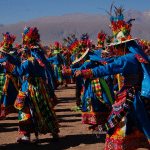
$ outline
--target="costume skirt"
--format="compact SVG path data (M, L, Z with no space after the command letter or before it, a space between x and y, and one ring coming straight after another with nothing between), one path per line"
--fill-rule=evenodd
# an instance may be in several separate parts
M51 97L51 96L47 90L46 86L44 83L44 82L41 77L36 77L38 78L28 78L28 87L27 91L29 92L19 92L19 93L15 102L17 108L18 107L20 110L21 103L21 101L23 105L21 110L19 112L19 133L24 134L31 133L37 131L42 134L50 133L54 134L59 132L59 127L57 117L53 108L52 99L56 97ZM25 102L24 100L25 98Z
M125 89L125 90L117 94L116 100L108 122L105 126L102 125L100 130L103 131L104 128L107 128L108 132L106 136L106 138L104 150L134 150L138 148L150 148L150 145L147 138L144 133L140 132L131 118L129 110L134 100L135 89L133 88L128 88L130 89Z

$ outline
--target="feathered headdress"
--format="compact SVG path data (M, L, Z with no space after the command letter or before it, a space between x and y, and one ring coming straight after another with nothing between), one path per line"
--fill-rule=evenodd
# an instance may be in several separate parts
M98 47L104 47L104 42L106 38L106 34L107 35L103 30L99 33L98 33L97 37L98 43Z
M75 34L71 35L73 34L69 34L70 36L71 37L67 36L69 37L63 39L64 43L66 46L66 47L70 47L72 44L73 43L78 40L77 39L75 36Z
M62 49L60 43L57 41L55 41L54 46L54 50L53 54L59 54L61 49Z
M91 49L92 47L92 40L88 38L90 37L89 36L87 32L86 34L82 34L79 41L79 47L83 53L84 52L85 52L87 48Z
M130 34L131 29L132 25L131 22L135 20L136 19L129 19L126 23L124 20L123 10L124 11L122 4L119 8L116 8L114 5L115 11L114 9L115 15L116 16L112 16L112 10L114 2L113 2L111 6L110 13L109 12L105 10L110 16L110 18L111 24L109 26L110 28L113 32L114 39L112 44L110 45L115 45L119 44L123 42L127 42L128 41L133 40Z
M24 46L28 46L34 44L36 44L40 42L40 33L39 35L37 27L32 28L28 27L25 27L24 29L24 33L22 33L23 39L22 37L22 42Z
M134 19L130 19L126 22L125 23L124 19L123 10L124 12L123 6L121 6L118 8L117 9L114 5L115 9L115 11L114 9L116 15L115 17L113 16L110 17L111 24L110 25L110 29L112 29L114 38L117 38L118 33L121 32L122 32L124 36L122 37L120 38L122 39L115 39L116 41L114 42L121 41L130 40L132 38L130 34L131 28L132 26L131 21L136 20Z
M108 45L112 42L113 36L107 36L106 39L107 46Z
M78 52L79 50L79 42L75 36L75 34L72 35L71 33L69 38L69 35L68 37L63 39L64 43L65 46L66 44L66 47L70 53L74 54Z
M14 42L16 38L16 36L12 35L9 34L9 32L5 32L7 33L3 34L3 42L2 40L0 51L4 52L5 53L10 53L11 49L12 51L13 46L12 45Z
M144 40L140 39L138 44L140 45L143 50L143 51L147 51L147 49L150 49L150 43L146 40Z
M55 41L54 45L54 49L59 50L60 49L60 45L58 41Z

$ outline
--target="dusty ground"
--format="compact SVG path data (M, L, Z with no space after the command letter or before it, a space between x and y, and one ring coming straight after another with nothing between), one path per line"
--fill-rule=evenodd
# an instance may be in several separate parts
M81 124L81 113L79 112L75 112L71 111L71 107L75 106L75 86L74 84L70 84L68 88L60 87L56 90L56 94L58 98L59 102L59 103L55 108L56 113L58 117L59 122L61 126L59 136L60 134L60 139L57 143L52 141L52 137L50 134L42 135L38 136L41 140L41 145L30 144L26 145L17 144L16 141L19 137L23 136L18 134L18 125L17 114L10 114L6 120L0 120L0 150L103 150L105 139L105 133L101 134L99 139L97 138L95 134L90 131L87 131L86 128L89 125L83 124ZM34 134L31 135L31 140L35 139L34 138ZM140 150L147 150L145 149L137 149Z

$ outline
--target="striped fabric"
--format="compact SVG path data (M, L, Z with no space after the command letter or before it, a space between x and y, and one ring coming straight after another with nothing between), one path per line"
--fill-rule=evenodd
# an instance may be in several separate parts
M18 83L16 78L11 75L13 74L8 73L4 75L6 76L5 82L3 86L3 94L7 95L7 91L10 79L11 79L17 91L18 89Z
M102 93L101 86L100 82L98 78L94 79L91 79L92 90L93 90L96 96L101 102L105 104L106 103L102 98Z
M29 81L29 89L30 93L34 106L34 108L38 117L40 124L40 133L46 134L44 133L48 133L46 132L57 133L59 131L58 126L57 117L53 108L53 105L51 103L50 95L47 93L45 85L42 83L44 83L41 77L38 77L34 79L36 83L36 86L34 86L30 83L32 83L30 80L32 79L27 80Z
M117 103L113 105L113 107L110 117L113 114L114 115L112 119L111 118L110 122L104 124L99 127L100 132L103 132L112 128L116 126L122 119L127 113L133 103L134 99L134 90L135 89L131 88L129 90L127 89L122 92L118 94L118 100L116 100Z
M130 87L134 86L136 88L140 89L141 87L141 83L142 75L136 74L132 74L127 77L125 77L124 83L124 87Z
M103 87L111 104L113 105L113 100L108 86L106 82L103 78L97 78L95 79L91 79L91 82L92 88L97 98L104 104L106 104L107 107L109 107L109 104L108 106L104 100L103 101L101 86Z

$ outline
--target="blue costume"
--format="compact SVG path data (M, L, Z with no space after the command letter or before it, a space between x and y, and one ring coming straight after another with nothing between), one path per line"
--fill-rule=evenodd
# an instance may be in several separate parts
M95 78L85 79L80 76L76 79L80 80L78 79L82 80L79 82L81 86L80 90L79 91L81 96L80 97L82 100L82 123L93 124L101 124L107 121L107 118L109 114L109 111L114 101L112 87L113 89L113 84L108 86L105 80L106 79L99 78ZM98 58L100 57L96 54L90 51L89 51L86 57L87 60L80 66L82 67L72 69L70 70L63 70L67 72L67 71L71 73L69 74L75 74L73 73L77 70L81 70L91 68L93 68L100 65L104 65L101 63L105 62L106 64L106 60L104 59ZM82 91L82 96L81 94ZM78 98L77 101L79 100ZM111 91L110 89L111 87Z
M54 69L54 74L56 78L59 83L60 84L58 85L63 84L64 80L63 82L63 76L61 72L62 67L63 63L63 60L60 54L56 54L56 55L50 58L47 58L47 59L50 63L50 65L51 63Z
M120 57L113 62L108 64L104 66L99 66L92 69L82 70L82 74L84 78L89 77L96 78L108 76L113 75L120 73L124 76L124 84L122 88L117 95L115 102L113 106L109 120L104 125L100 126L100 131L104 131L107 130L106 144L105 149L110 149L110 142L112 147L119 147L121 150L122 144L126 148L137 148L141 146L146 146L146 136L149 142L150 136L150 132L149 125L150 127L149 113L146 107L150 105L147 101L149 101L149 97L145 96L148 92L145 91L142 95L141 86L144 90L143 83L143 75L144 67L141 65L145 65L146 63L150 63L146 55L138 45L133 41L126 43L127 47L131 53L125 55ZM148 80L148 74L144 79L147 77ZM147 84L147 89L149 89L148 86Z
M29 134L33 132L36 132L36 134L41 133L45 134L46 133L51 132L49 133L55 134L59 132L59 130L57 118L55 112L53 108L52 101L54 95L52 95L53 91L52 87L50 87L46 82L45 69L46 67L48 71L49 70L48 66L44 64L44 60L42 57L42 53L38 51L40 51L37 47L33 47L32 49L32 53L36 57L31 57L27 60L20 66L14 66L14 68L12 72L15 76L24 76L24 80L18 94L15 103L15 107L20 110L19 111L19 133L22 134ZM9 61L8 64L4 67L9 71L6 66L10 64L10 62Z
M5 116L11 113L15 113L18 111L13 107L15 106L13 106L18 93L19 85L20 81L19 78L11 74L11 71L9 72L2 67L0 73L1 71L0 76L0 84L1 82L0 89L1 89L0 96L0 108L1 112L0 116L3 118L7 117ZM10 70L13 69L13 66L14 65L19 66L21 63L19 60L9 54L3 52L2 55L3 55L3 59L0 59L0 61L1 63L5 61L8 61L12 63L13 64L12 66L10 64L9 68Z

